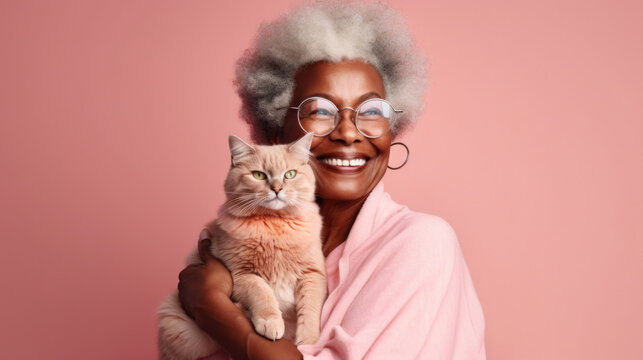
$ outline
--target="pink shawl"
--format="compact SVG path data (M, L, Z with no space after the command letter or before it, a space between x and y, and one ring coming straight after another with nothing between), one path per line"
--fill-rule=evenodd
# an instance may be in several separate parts
M360 211L346 242L335 249L326 259L329 295L323 307L321 319L322 329L320 338L315 345L298 346L306 360L339 359L485 359L484 332L485 323L483 313L455 233L449 224L438 216L414 212L394 202L379 183L371 193Z

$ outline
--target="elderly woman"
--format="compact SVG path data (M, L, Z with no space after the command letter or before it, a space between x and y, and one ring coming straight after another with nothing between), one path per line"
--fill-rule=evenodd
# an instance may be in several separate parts
M275 144L291 142L308 132L316 134L311 147L317 183L318 201L324 221L322 236L329 295L322 309L321 336L315 345L296 346L284 340L270 341L255 333L251 323L230 300L232 281L228 270L208 253L209 239L205 233L198 245L204 265L187 267L180 275L179 296L184 307L202 329L218 342L236 359L484 359L484 317L453 229L438 216L414 212L394 202L384 190L381 180L387 169L392 141L411 125L420 113L425 81L424 68L399 15L381 4L317 5L301 7L260 29L255 45L238 62L236 84L243 103L243 114L257 142ZM381 109L385 122L371 123L366 104L375 105ZM310 121L309 113L324 115L316 121ZM212 358L227 358L224 353Z

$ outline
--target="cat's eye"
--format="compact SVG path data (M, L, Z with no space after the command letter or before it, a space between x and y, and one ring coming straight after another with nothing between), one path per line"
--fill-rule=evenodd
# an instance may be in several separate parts
M267 176L266 175L266 174L260 171L252 171L252 174L255 179L260 180L265 180Z
M285 178L287 179L291 179L295 177L297 173L297 171L295 170L288 170L284 175Z

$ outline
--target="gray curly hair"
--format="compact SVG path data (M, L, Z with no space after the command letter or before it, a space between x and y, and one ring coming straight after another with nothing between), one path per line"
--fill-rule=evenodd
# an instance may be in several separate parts
M275 132L280 130L293 94L294 78L298 70L306 65L321 61L338 62L344 60L359 59L371 64L378 70L383 80L388 100L397 108L404 111L392 126L393 135L398 135L415 122L423 107L423 95L426 85L424 58L416 49L400 14L382 3L371 3L353 2L348 4L330 1L304 4L281 16L275 21L260 26L254 46L247 50L237 62L235 84L242 103L241 115L250 126L253 139L259 143L269 143Z

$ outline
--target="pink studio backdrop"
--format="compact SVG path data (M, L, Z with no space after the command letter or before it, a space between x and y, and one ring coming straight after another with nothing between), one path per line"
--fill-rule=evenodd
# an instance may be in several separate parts
M0 359L155 359L155 308L174 287L186 253L195 245L200 226L213 217L222 199L222 182L229 160L225 137L231 133L248 136L237 114L239 103L231 85L234 61L250 43L259 23L290 7L294 1L12 1L0 2L0 232L1 240ZM412 150L410 164L385 176L386 187L395 199L416 210L441 215L455 228L472 274L487 320L488 359L643 359L643 299L643 189L643 29L641 1L544 1L394 1L430 62L430 89L426 97L426 110L415 129L403 138Z

